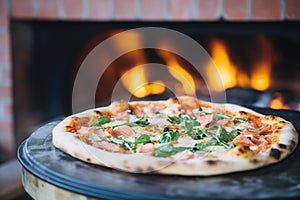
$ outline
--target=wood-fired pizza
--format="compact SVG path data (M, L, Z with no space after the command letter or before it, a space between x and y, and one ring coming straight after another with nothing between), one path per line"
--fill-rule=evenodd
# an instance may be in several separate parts
M223 174L254 169L276 163L290 155L295 149L298 142L298 134L293 125L281 117L270 115L264 115L242 106L231 104L220 104L202 101L193 97L185 96L165 100L153 101L136 101L132 102L120 101L114 102L108 106L89 110L69 116L60 122L52 131L54 146L76 158L86 162L133 173L152 173L174 175L203 176Z

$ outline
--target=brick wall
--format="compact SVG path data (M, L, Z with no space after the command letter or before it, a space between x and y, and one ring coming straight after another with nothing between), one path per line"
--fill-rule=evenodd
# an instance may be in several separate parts
M88 20L95 21L185 21L215 21L219 20L232 21L288 21L300 19L300 0L0 0L0 161L14 156L16 148L15 146L13 105L14 101L14 96L12 90L13 79L12 76L12 71L10 35L10 19L59 20L84 21Z

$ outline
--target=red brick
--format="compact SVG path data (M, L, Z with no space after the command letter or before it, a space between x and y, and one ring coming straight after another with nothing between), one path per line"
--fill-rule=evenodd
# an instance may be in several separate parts
M89 0L89 19L94 20L105 20L112 19L112 12L113 8L111 0Z
M7 31L0 33L0 48L9 48L10 41L9 32Z
M56 0L38 0L38 10L37 14L40 19L57 19L58 17L58 5Z
M15 156L15 152L14 135L11 133L0 133L2 134L0 138L0 155L1 160L6 159L10 159L14 157Z
M33 6L32 4L32 0L13 0L11 1L12 9L12 14L13 18L33 18L34 14Z
M0 121L0 132L1 134L8 133L12 133L13 131L13 126L12 121L11 123L8 119L8 121Z
M6 0L0 0L0 28L8 28L8 6L7 2L9 1Z
M224 0L223 7L223 15L225 19L230 20L235 20L239 21L248 20L249 18L249 4L248 0Z
M257 20L279 20L283 17L281 15L282 9L281 4L281 0L252 0L252 19Z
M0 85L2 81L4 84L5 82L5 84L12 81L12 77L11 70L9 69L0 69Z
M83 0L63 0L63 5L64 7L65 17L63 18L73 20L83 19Z
M120 20L133 20L137 19L136 6L136 1L134 0L115 0L115 19Z
M178 21L186 20L190 20L192 17L192 1L190 0L170 0L172 1L168 1L168 10L169 18L172 20L180 20Z
M8 49L2 50L1 48L0 51L0 64L1 62L4 63L10 63L10 55Z
M1 99L3 97L12 97L12 88L9 86L1 86L0 84L0 95Z
M13 111L12 104L10 103L6 103L6 105L4 107L4 113L3 114L8 117L11 118L13 117Z
M300 18L300 1L298 0L286 0L286 17L289 19L294 19L292 20L296 19L299 20Z
M221 14L221 8L220 1L218 0L198 0L198 16L197 18L201 20L216 20L220 18Z
M150 0L152 1L146 0L142 0L141 3L141 14L142 14L141 18L145 20L165 20L166 12L165 14L164 5L164 1L162 0Z

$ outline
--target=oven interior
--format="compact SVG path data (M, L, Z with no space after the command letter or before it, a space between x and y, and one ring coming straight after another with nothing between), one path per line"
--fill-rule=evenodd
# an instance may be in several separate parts
M13 59L15 132L18 145L39 125L58 117L62 117L72 113L72 91L76 75L82 63L91 50L103 41L113 35L125 30L142 27L162 27L178 31L187 35L199 43L210 55L221 74L228 102L247 106L268 107L275 109L283 109L300 110L300 70L299 66L300 36L299 22L222 22L174 22L170 23L148 22L120 22L110 23L34 21L18 20L13 20L11 24ZM106 69L99 82L95 96L96 106L102 106L110 104L112 100L112 92L117 83L121 79L121 89L131 93L131 100L164 99L174 96L174 93L182 95L196 94L200 99L209 100L208 84L214 85L214 74L209 75L206 82L203 78L187 60L171 52L157 49L140 49L122 55L113 61ZM158 63L166 66L168 77L156 80L149 76L149 72L141 66L148 63ZM138 41L121 41L112 48L117 49ZM166 85L172 84L176 91L172 91ZM173 75L175 69L181 76ZM139 85L144 87L135 90ZM192 87L186 88L187 83Z

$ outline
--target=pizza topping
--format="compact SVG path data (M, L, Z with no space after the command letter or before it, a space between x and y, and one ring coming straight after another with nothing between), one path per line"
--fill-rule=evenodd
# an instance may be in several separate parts
M75 133L81 132L87 142L96 142L97 146L99 142L111 143L115 145L119 145L122 149L132 153L142 153L151 154L157 157L171 157L184 150L186 155L182 159L194 158L196 156L188 156L196 153L207 156L221 155L227 151L238 146L249 147L249 151L260 152L264 152L271 147L271 145L278 142L278 135L274 130L279 127L267 123L267 116L264 123L255 116L243 111L239 111L235 113L225 110L220 109L214 110L212 107L198 104L193 101L184 103L177 100L167 100L166 104L152 103L142 103L134 106L122 101L118 104L112 103L112 111L95 112L93 117L73 118L65 130Z
M154 156L159 157L169 157L174 155L187 149L189 149L189 147L177 147L175 146L171 143L167 144L166 144L156 147L153 152Z
M150 143L148 143L144 145L141 145L137 148L136 153L139 153L152 154L155 148L154 144Z
M119 126L113 129L112 131L112 135L115 136L133 137L135 136L135 131L130 127L126 125L121 125L123 126Z
M161 143L165 143L173 141L177 141L180 135L181 134L177 131L167 130L168 131L164 131L160 137L159 142Z
M98 127L110 122L110 118L108 116L104 115L105 116L101 116L94 120L90 125L92 127Z

